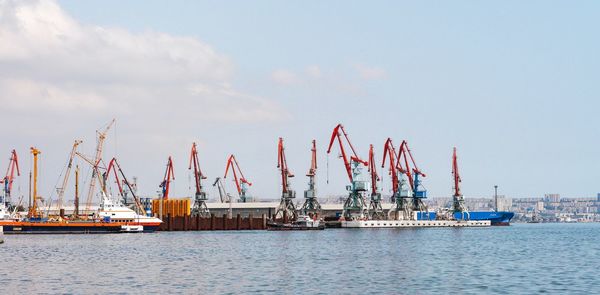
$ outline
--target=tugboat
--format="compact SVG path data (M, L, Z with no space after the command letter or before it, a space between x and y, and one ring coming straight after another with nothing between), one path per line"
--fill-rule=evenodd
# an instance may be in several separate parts
M321 220L313 220L310 216L304 215L299 215L296 221L290 223L268 222L267 225L267 230L273 231L294 230L324 230L326 226L319 221Z

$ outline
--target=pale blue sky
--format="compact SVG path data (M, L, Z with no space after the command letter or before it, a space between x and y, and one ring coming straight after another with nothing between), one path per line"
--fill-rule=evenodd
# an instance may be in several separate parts
M192 135L200 141L200 158L210 179L222 174L227 153L236 153L248 177L255 182L254 195L277 197L276 144L278 135L285 137L290 165L298 177L292 184L299 193L306 188L304 174L308 168L310 139L317 138L321 155L320 190L323 194L344 194L345 175L339 159L329 158L329 186L325 182L326 169L324 151L332 129L338 121L344 124L363 157L367 156L368 143L373 143L380 158L385 139L389 136L397 143L407 138L421 169L428 175L424 182L432 196L449 196L451 192L450 159L453 145L458 148L465 196L490 196L497 183L503 194L516 197L538 196L553 192L568 196L594 196L600 189L597 170L600 166L599 95L600 43L598 36L600 3L591 1L201 1L58 1L59 5L75 20L84 25L123 30L135 34L160 32L175 36L190 36L208 45L231 62L230 83L241 93L262 97L278 105L283 117L272 122L199 122ZM188 145L176 151L164 152L157 149L143 157L131 147L121 145L117 148L135 162L144 160L149 170L139 171L132 162L129 167L149 188L141 188L149 194L161 179L166 153L177 155L180 176L186 174ZM187 105L167 103L165 125L178 130L177 112ZM56 162L61 164L68 151L70 139L55 143L62 145ZM181 194L187 194L188 180L183 177L174 185ZM111 118L88 120L86 124L96 129ZM139 111L137 117L154 118L155 114ZM156 134L169 141L168 132ZM2 144L2 151L11 147Z

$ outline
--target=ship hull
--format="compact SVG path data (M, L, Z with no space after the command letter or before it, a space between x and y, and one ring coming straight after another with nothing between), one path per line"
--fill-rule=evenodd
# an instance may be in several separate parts
M462 213L455 213L454 216L455 219L460 220L465 219L475 221L482 221L489 220L492 226L506 226L510 225L510 221L514 216L514 212L501 211L497 212L493 211L473 211L468 213L468 217L464 217ZM436 212L429 212L425 213L417 212L418 220L436 220Z
M105 222L34 222L12 221L6 221L4 222L0 222L0 226L3 226L5 234L111 234L127 232L121 227L127 223ZM143 232L149 233L154 232L158 229L160 223L145 224L128 224L131 225L143 225Z

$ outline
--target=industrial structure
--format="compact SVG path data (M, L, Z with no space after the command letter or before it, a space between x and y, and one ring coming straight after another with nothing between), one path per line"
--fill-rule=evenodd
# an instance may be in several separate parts
M458 170L457 151L456 147L453 148L452 165L452 170L454 189L452 211L454 214L459 213L462 219L469 219L469 214L466 207L464 202L464 198L461 192L460 187L461 178Z
M305 200L300 210L301 214L316 217L321 214L321 206L317 199L316 194L317 194L316 187L316 180L315 182L317 167L317 156L316 141L312 139L311 158L311 165L307 174L306 175L309 179L308 185L308 189L304 191L304 196Z
M243 203L249 201L250 197L248 193L248 187L253 184L245 178L235 157L232 153L228 158L224 175L223 179L226 179L230 168L234 176L233 180L236 186L237 191L239 196L239 202Z
M333 130L327 152L329 155L336 138L339 145L340 153L340 158L342 158L346 172L350 182L350 185L345 188L350 192L344 204L344 209L342 214L342 218L350 220L366 218L369 214L364 194L368 189L368 183L361 179L363 166L368 166L368 162L363 160L359 157L344 128L340 123ZM344 147L344 140L348 145L352 153L349 158Z
M371 143L369 151L369 165L368 171L370 172L371 180L371 196L369 210L370 214L370 218L378 220L385 218L382 207L382 200L381 193L378 188L378 184L380 180L379 176L377 172L375 161L374 149Z
M276 218L281 218L285 221L292 220L292 221L297 219L297 211L294 204L295 195L296 195L295 191L291 189L290 178L294 177L293 173L291 173L287 165L287 162L283 140L280 136L278 143L278 161L277 168L279 168L281 174L282 190L281 196L281 200L276 212Z
M190 156L190 161L188 169L193 169L195 183L195 187L194 204L192 210L192 216L196 216L209 217L210 213L206 205L208 198L201 181L207 178L201 171L199 162L198 157L197 147L196 143L193 143Z

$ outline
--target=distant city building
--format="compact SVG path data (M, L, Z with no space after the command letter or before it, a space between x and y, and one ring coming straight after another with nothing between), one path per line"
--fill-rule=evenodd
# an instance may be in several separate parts
M600 193L598 193L597 196L597 201L600 202Z
M545 194L544 200L545 202L554 203L559 203L560 201L560 194Z

